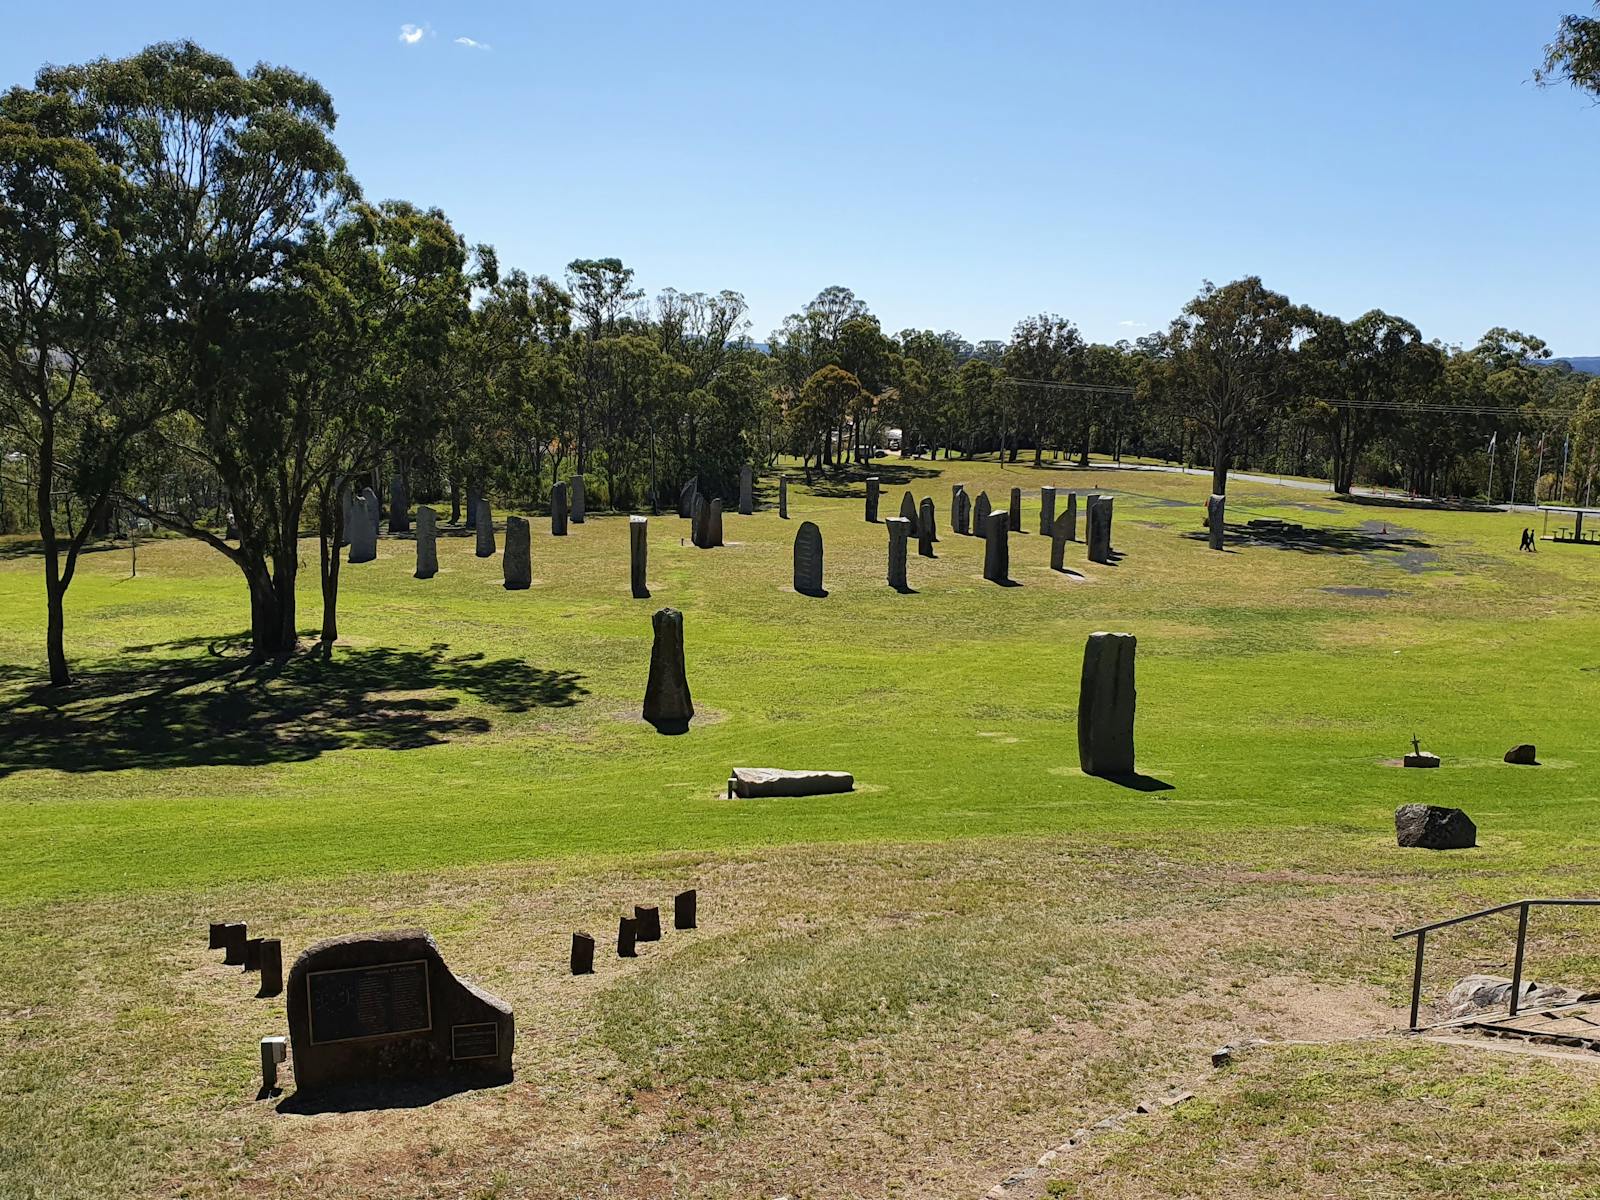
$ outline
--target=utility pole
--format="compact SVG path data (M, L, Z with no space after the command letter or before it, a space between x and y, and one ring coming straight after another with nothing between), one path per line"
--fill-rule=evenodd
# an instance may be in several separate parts
M1514 449L1513 472L1513 481L1511 491L1510 502L1513 508L1516 503L1517 483L1520 464L1520 447L1523 434L1519 431Z

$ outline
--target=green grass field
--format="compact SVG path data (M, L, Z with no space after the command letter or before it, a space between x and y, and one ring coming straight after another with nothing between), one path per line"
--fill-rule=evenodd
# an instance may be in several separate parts
M0 553L0 1196L977 1196L1070 1134L1172 1082L1196 1086L1200 1106L1056 1167L1049 1195L1210 1195L1182 1169L1198 1154L1252 1163L1239 1195L1582 1195L1597 1136L1593 1092L1583 1065L1453 1051L1386 1036L1403 1017L1410 953L1387 938L1395 927L1525 895L1595 894L1599 551L1563 545L1516 553L1525 517L1343 502L1317 492L1240 481L1230 488L1229 521L1282 516L1313 531L1287 546L1241 540L1218 555L1198 535L1208 479L1144 471L888 461L884 516L907 488L939 509L938 558L911 557L909 596L884 585L885 529L863 522L860 478L791 484L791 521L777 519L769 476L755 517L726 516L727 547L699 552L676 516L651 519L649 601L629 598L626 517L596 516L562 540L534 520L534 588L510 593L465 536L441 539L439 576L414 581L411 542L384 537L377 562L345 570L337 653L242 674L245 589L236 570L203 546L168 540L106 548L87 556L68 600L68 643L80 681L63 694L40 688L44 591L26 541ZM431 929L452 965L515 1004L518 1081L417 1109L293 1117L255 1100L255 1040L283 1029L282 999L264 1001L204 949L205 922L228 917L283 937L286 954L333 934L414 922ZM947 530L951 482L1003 504L1011 486L1024 488L1024 528L1036 531L1040 484L1115 495L1118 563L1051 573L1047 538L1014 534L1010 589L981 580L982 543ZM1083 640L1097 628L1138 635L1139 767L1161 790L1135 790L1078 773L1074 721ZM609 932L619 911L699 886L703 927L582 980L563 976L569 931ZM683 609L696 720L686 737L663 737L639 719L655 608ZM1528 962L1539 979L1600 984L1600 921L1540 913ZM849 796L730 802L722 790L733 765L845 768L859 781ZM1412 799L1465 807L1480 829L1478 850L1435 856L1394 846L1392 809ZM1506 925L1442 935L1429 952L1432 989L1510 957ZM790 590L791 544L801 518L823 529L827 597ZM1405 1166L1421 1104L1433 1157L1470 1154L1499 1189ZM1250 1035L1323 1043L1210 1075L1209 1047ZM1488 1139L1481 1077L1539 1109L1518 1135ZM1310 1155L1300 1141L1332 1127L1365 1132L1367 1153ZM1394 769L1414 733L1446 761L1435 773ZM317 624L315 543L304 543L302 626ZM1543 766L1514 769L1499 760L1516 741L1537 742Z

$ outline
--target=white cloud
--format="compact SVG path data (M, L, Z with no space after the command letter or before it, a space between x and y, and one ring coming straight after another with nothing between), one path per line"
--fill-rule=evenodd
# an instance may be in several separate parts
M1131 328L1146 328L1146 323L1130 320L1123 320L1118 323L1120 327Z
M455 44L468 48L486 51L492 50L491 45L466 36L461 36L454 39Z
M400 27L399 40L408 45L414 45L421 41L428 31L426 27L410 23L406 23Z

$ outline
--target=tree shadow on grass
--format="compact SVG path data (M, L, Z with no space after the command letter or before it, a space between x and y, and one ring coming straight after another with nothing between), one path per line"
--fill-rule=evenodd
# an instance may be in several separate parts
M915 465L917 460L895 461L887 463L876 463L870 466L852 464L838 471L828 468L816 470L808 481L802 473L790 472L791 484L802 483L816 496L835 498L865 497L865 480L870 477L878 477L882 489L908 486L914 480L928 479L940 474L939 469Z
M1336 494L1331 497L1339 503L1367 507L1418 510L1431 510L1461 512L1492 512L1503 511L1496 507L1476 500L1460 499L1391 497L1359 494L1343 495Z
M351 748L402 750L419 748L490 730L489 718L457 713L461 692L505 713L572 706L586 692L575 672L544 669L518 659L490 659L482 654L450 655L442 642L423 650L384 648L339 650L331 660L305 653L249 669L247 636L218 639L194 638L152 646L129 647L112 663L78 668L74 684L62 689L23 686L17 677L0 678L0 716L7 734L0 742L0 778L29 768L81 772L307 761L330 751Z
M1429 549L1432 544L1422 539L1372 533L1359 528L1320 528L1293 526L1277 528L1257 528L1229 522L1226 526L1226 540L1229 547L1256 546L1311 554L1364 555L1386 552L1398 554ZM1207 542L1209 533L1203 529L1182 534L1191 541Z

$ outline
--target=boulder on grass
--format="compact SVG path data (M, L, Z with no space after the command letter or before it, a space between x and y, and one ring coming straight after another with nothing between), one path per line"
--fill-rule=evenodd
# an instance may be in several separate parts
M728 781L729 795L743 798L766 797L791 797L848 792L853 790L853 776L846 772L735 767Z
M1440 850L1471 848L1476 846L1476 828L1470 818L1461 810L1447 807L1419 804L1409 804L1398 807L1395 814L1396 839L1400 847Z
M1406 754L1403 759L1403 766L1407 768L1437 768L1441 765L1438 755L1431 752L1419 751Z
M1516 765L1539 765L1536 756L1536 747L1532 744L1518 744L1507 751L1503 758L1505 763Z

